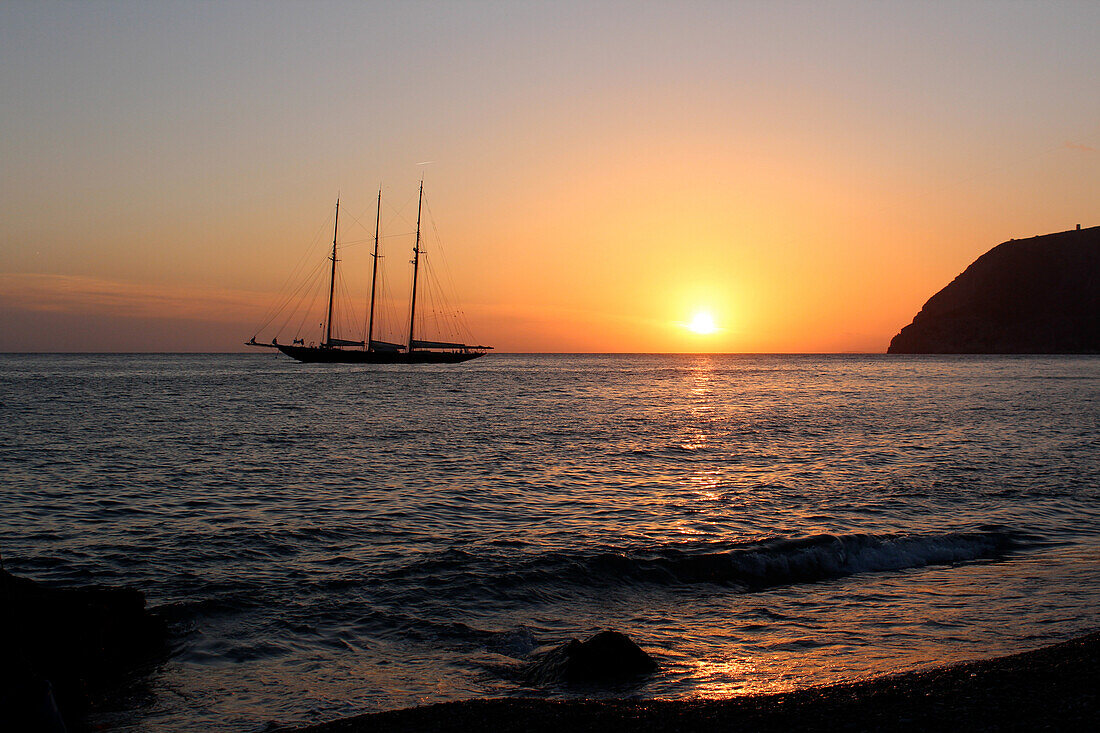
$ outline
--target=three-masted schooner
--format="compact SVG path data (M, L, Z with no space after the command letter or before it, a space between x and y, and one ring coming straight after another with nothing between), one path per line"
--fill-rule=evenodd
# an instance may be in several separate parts
M423 206L423 181L420 182L413 264L413 276L407 345L374 340L375 300L378 271L379 224L381 215L381 189L378 194L370 300L366 338L361 341L333 337L333 312L336 284L339 214L339 198L336 205L326 321L324 325L325 339L320 345L306 345L298 340L290 344L279 344L276 336L270 343L257 342L255 334L245 345L274 348L299 361L310 363L361 363L378 364L401 363L459 363L483 356L494 347L489 346L416 339L415 327L417 285L421 247L421 217Z

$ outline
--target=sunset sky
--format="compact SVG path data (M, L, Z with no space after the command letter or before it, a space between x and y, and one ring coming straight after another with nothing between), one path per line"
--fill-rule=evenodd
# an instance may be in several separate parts
M1100 6L1098 2L725 2L63 3L10 1L0 11L0 351L237 351L253 335L306 250L322 259L338 192L349 242L371 236L378 183L385 187L386 278L394 300L406 299L417 181L423 175L434 228L426 250L438 262L436 229L445 248L448 275L476 340L507 352L789 352L882 351L925 301L979 255L1004 240L1100 224ZM345 261L353 291L366 267L361 242Z

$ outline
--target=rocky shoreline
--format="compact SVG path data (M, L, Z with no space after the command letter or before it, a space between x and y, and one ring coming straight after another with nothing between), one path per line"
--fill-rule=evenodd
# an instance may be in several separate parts
M80 729L92 700L103 696L128 675L152 666L167 653L167 630L164 621L147 610L143 592L127 587L90 586L75 588L51 587L7 572L0 566L0 729L62 732L69 728Z
M495 733L563 733L567 731L790 731L955 730L962 731L1049 730L1091 730L1100 716L1098 707L1100 631L1063 643L1005 657L965 663L851 683L778 694L748 696L722 700L595 700L495 699L462 701L365 715L294 729L295 733L333 733L491 730Z
M537 698L477 699L362 715L298 728L277 728L286 733L333 733L491 730L495 733L593 731L869 731L882 729L985 731L1020 730L1091 730L1100 717L1098 659L1100 631L1073 640L1014 655L793 692L712 700L553 700ZM0 668L0 721L25 729L56 731L83 729L89 698L104 694L122 675L156 663L167 652L164 622L146 610L142 593L131 589L96 587L73 589L50 588L0 570L0 636L6 650ZM607 630L584 642L572 641L535 659L528 673L532 680L562 682L619 679L654 672L654 661L622 634Z

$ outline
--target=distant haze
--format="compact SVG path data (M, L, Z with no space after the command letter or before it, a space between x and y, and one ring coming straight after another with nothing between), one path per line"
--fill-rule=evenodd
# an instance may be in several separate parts
M976 2L418 3L88 3L6 2L0 13L0 351L230 351L243 349L307 247L322 243L338 191L347 209L348 241L368 238L378 183L385 185L390 234L407 234L417 181L423 173L432 222L446 247L450 279L476 339L504 351L881 351L922 304L983 252L1008 239L1100 224L1100 44L1100 4ZM387 238L385 266L393 304L406 298L410 242ZM717 329L701 334L684 326L703 311ZM349 269L365 261L361 244L347 255Z

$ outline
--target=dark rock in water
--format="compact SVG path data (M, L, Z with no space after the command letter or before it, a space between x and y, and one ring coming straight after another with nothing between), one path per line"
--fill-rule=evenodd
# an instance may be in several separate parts
M574 639L543 654L527 669L525 676L527 680L538 684L571 683L611 683L628 681L656 670L657 664L652 658L625 635L615 631L602 631L583 643Z
M138 666L155 660L165 652L167 633L163 621L146 610L143 593L134 589L105 587L51 588L0 569L0 694L1 716L13 719L18 715L38 715L29 709L34 705L47 712L54 699L64 716L71 720L86 708L89 693L118 681L122 675ZM17 694L19 689L45 689L41 700Z
M912 323L901 330L892 340L887 353L1100 353L1100 226L1005 242L978 258L961 275L927 301Z
M36 676L13 679L4 679L0 692L0 722L7 726L4 730L23 731L34 731L38 733L65 733L67 728L57 705L52 686L49 681Z

